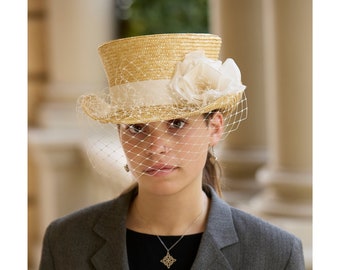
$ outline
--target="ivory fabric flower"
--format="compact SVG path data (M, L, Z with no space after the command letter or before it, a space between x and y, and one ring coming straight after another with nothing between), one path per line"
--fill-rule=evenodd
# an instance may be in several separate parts
M246 88L241 81L241 74L239 69L233 59L229 58L223 63L219 60L213 60L206 57L203 51L193 51L195 52L188 53L183 61L177 64L174 75L169 83L169 87L174 90L179 95L180 99L184 100L190 103L195 103L203 105L207 105L211 101L215 100L220 97L230 94L235 94L242 91Z

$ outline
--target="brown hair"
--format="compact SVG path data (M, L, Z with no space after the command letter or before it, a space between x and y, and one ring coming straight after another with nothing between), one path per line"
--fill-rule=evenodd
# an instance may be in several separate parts
M209 152L208 151L206 162L203 170L203 174L202 185L208 185L212 186L219 196L220 197L222 198L222 191L220 179L222 170L220 165L213 155Z
M222 192L221 181L222 169L216 158L212 152L208 151L207 156L206 162L203 170L203 174L202 185L208 185L212 186L219 196L220 197L222 198ZM209 121L214 115L218 110L215 110L210 112L203 115L203 116L206 121L207 125L209 124Z

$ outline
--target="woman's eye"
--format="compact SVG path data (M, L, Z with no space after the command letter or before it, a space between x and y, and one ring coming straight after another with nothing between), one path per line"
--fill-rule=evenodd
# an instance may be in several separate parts
M173 129L179 129L183 128L186 124L185 120L181 119L175 119L170 121L169 122L169 127Z
M143 132L143 131L145 127L144 125L138 124L131 124L133 125L128 125L127 128L128 131L133 134L137 134Z

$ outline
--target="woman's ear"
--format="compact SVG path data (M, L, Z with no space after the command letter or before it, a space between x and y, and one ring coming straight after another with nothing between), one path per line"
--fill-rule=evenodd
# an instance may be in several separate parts
M211 118L210 117L209 123L210 141L210 145L213 146L217 144L220 140L222 136L223 132L224 122L223 116L221 112L215 112Z

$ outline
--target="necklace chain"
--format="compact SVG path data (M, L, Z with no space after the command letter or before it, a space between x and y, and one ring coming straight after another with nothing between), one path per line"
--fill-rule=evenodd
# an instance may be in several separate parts
M199 219L203 212L204 208L203 206L199 214L188 227L176 242L169 248L164 243L159 235L156 235L158 239L167 252L165 256L159 261L162 262L169 270L172 265L172 264L176 262L176 259L170 254L170 250L174 248L184 237L186 234ZM145 221L139 213L139 212L136 206L136 210L137 212L139 217L145 222Z
M157 237L160 242L167 251L166 255L159 261L161 262L169 269L172 265L172 264L176 262L176 259L171 255L170 254L170 250L176 246L184 237L186 234L190 229L198 220L202 214L204 209L202 206L202 209L200 213L181 236L169 249L162 240L158 234Z
M168 252L178 244L183 238L186 234L191 228L198 220L202 214L203 212L203 207L201 211L199 214L195 219L188 227L178 240L169 248L165 245L165 244L161 239L159 235L156 235L159 240L163 246Z

